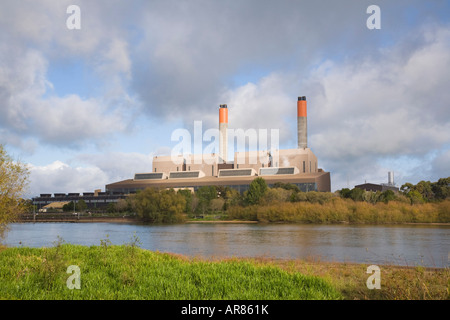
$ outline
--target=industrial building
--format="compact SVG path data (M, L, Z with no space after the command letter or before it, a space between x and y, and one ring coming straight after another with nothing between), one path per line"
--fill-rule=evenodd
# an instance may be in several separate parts
M307 105L306 96L298 97L297 106L297 132L298 144L296 149L275 150L278 156L274 157L274 151L263 150L239 152L234 152L234 161L227 161L228 143L228 105L219 105L219 154L201 154L201 161L193 161L199 158L198 155L179 155L176 160L171 156L154 156L152 164L152 172L144 173L136 173L133 178L105 185L105 194L129 194L150 187L183 189L184 188L195 190L202 186L219 186L230 187L242 192L246 191L253 180L259 176L264 178L269 187L279 182L297 185L303 191L322 191L327 192L331 191L330 173L319 168L317 158L307 144Z
M89 209L99 209L107 207L110 203L114 203L121 199L127 198L125 194L118 192L110 192L112 193L101 192L100 189L93 192L75 193L65 193L45 194L41 194L37 197L32 198L33 205L36 206L38 211L45 208L50 205L59 203L62 209L62 204L72 202L77 203L82 199L86 204Z
M358 185L355 185L355 188L358 188L367 191L374 191L374 192L378 191L383 192L387 190L390 190L396 193L400 192L399 191L399 187L395 185L394 178L394 173L392 172L388 172L388 182L386 183L377 184L371 183L366 183Z

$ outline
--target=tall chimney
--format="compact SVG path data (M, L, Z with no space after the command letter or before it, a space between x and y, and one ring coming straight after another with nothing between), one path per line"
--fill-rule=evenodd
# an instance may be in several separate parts
M394 173L389 171L388 174L388 184L391 185L395 185L394 182Z
M297 108L297 114L298 134L298 148L307 148L307 107L306 98L307 97L303 96L302 97L298 97Z
M227 144L228 140L227 136L228 122L228 113L227 104L222 104L224 105L220 105L219 112L219 136L220 134L219 141L219 161L224 162L226 162L227 158Z

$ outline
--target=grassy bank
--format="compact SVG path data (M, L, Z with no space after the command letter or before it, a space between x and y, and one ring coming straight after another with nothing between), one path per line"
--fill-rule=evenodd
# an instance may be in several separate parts
M369 290L365 284L369 276L366 272L369 265L365 264L360 264L329 262L318 261L313 259L309 260L275 261L266 260L262 259L262 263L274 265L290 272L299 272L308 276L317 276L328 281L331 284L339 291L345 300L450 300L450 268L439 268L407 267L391 265L379 265L380 269L381 289L377 290Z
M265 265L244 261L210 261L190 260L186 258L141 249L133 245L113 246L103 240L101 245L88 247L64 244L49 248L4 248L0 253L0 299L161 299L165 300L178 299L231 299L235 300L256 299L339 299L343 296L326 281L318 277L304 275L298 272L291 272L272 265ZM65 272L70 265L78 265L80 272L81 288L69 290L66 283L71 274Z
M0 299L161 299L165 300L204 299L244 300L249 299L301 299L387 299L391 300L410 299L449 299L450 269L427 269L419 267L409 268L394 266L381 266L381 290L369 290L366 286L368 265L327 262L308 260L239 259L203 260L145 250L131 244L119 246L113 246L106 240L99 246L88 247L64 244L49 248L0 248ZM69 265L77 265L80 269L80 289L68 290L67 281L71 275L66 272Z

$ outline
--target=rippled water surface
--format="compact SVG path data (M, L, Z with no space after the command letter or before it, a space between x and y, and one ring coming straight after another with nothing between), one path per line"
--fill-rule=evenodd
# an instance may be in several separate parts
M311 258L329 261L352 262L375 264L419 265L430 267L449 267L450 226L403 225L388 226L322 225L272 224L199 224L148 225L109 223L18 223L12 225L3 242L9 246L28 246L33 247L52 246L61 238L67 243L86 245L100 245L100 241L108 238L114 244L123 244L131 242L136 235L139 240L141 248L201 257L254 257L261 256L284 259L291 258Z

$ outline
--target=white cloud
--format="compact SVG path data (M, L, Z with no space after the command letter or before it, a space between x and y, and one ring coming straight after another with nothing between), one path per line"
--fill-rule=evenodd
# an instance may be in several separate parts
M450 97L449 93L450 75L444 66L450 65L450 28L432 27L421 31L426 39L424 44L411 52L402 60L401 48L395 47L380 54L378 59L366 59L362 62L352 61L347 63L323 62L304 83L310 93L312 107L308 110L311 119L310 142L312 148L332 172L338 172L344 177L359 172L361 181L365 173L372 172L382 158L394 158L408 155L422 161L421 167L427 166L428 159L421 157L442 148L450 143L450 136L445 133L450 132ZM346 181L341 178L332 185L345 185ZM403 168L394 168L402 175ZM424 169L421 174L433 174Z
M42 193L92 192L96 189L100 189L104 190L104 185L109 182L107 176L99 167L72 167L67 164L60 161L56 161L48 165L42 166L34 166L29 163L30 177L30 183L27 194L31 197L37 196Z
M0 124L4 129L9 131L9 136L15 135L25 139L36 139L43 143L47 143L68 146L75 146L100 139L112 133L124 131L130 119L119 106L110 105L110 101L99 98L91 98L83 99L74 94L62 97L54 95L46 96L44 95L51 86L46 77L48 63L41 53L35 50L17 49L16 54L12 56L7 53L7 48L3 45L0 51L0 57L6 57L0 68L0 97L2 101L0 108L1 113Z
M18 140L33 140L39 143L58 145L66 147L77 147L91 143L99 145L104 138L128 130L139 105L134 96L125 89L130 79L131 62L129 54L128 42L124 40L125 34L120 23L111 18L122 18L130 9L123 3L118 3L114 6L106 6L102 3L80 2L82 30L70 30L66 27L67 9L71 1L45 1L2 1L0 13L0 28L5 31L0 34L0 113L0 127L10 143L22 148L25 143L17 143ZM77 87L71 88L73 93L68 96L59 96L47 77L47 72L53 64L64 63L68 61L79 61L99 78L94 80L97 85L95 91L99 96L80 97ZM64 84L56 83L56 87ZM73 75L67 74L68 79Z
M440 178L445 178L450 177L450 150L447 150L437 155L434 159L431 164L432 166L432 171L434 180L436 180Z
M91 155L93 154L84 154L76 156L76 160L80 161L88 165L100 168L107 175L109 179L108 183L115 182L115 181L133 178L135 173L140 173L151 172L152 168L152 162L153 154L147 155L134 152L133 153L115 152L110 152L110 153Z
M130 153L115 152L106 154L85 154L79 155L71 160L64 162L58 160L46 165L38 166L30 164L28 165L30 172L30 185L27 194L30 198L43 193L48 193L91 192L97 189L105 190L105 185L117 181L133 178L135 173L144 172L151 172L152 166L152 155L147 155L136 153Z

